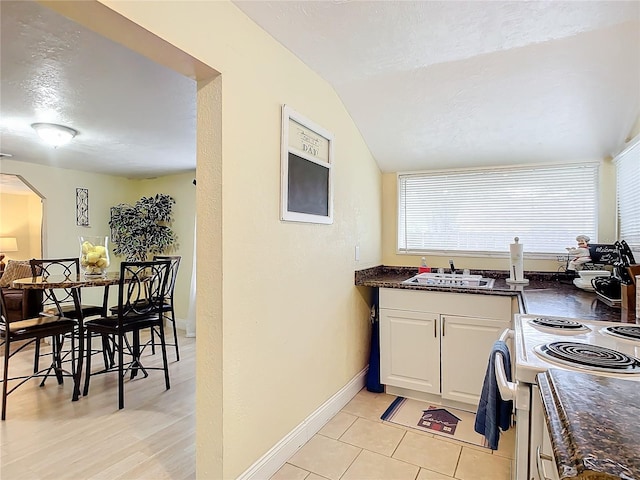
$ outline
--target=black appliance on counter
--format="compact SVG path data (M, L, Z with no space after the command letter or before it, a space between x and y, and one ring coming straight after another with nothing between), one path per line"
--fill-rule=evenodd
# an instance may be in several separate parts
M620 300L621 296L621 285L629 285L633 283L628 267L635 264L635 258L629 246L625 240L615 242L613 246L615 250L615 254L606 248L597 248L600 247L608 247L605 245L594 245L590 246L590 250L595 246L594 250L599 250L597 260L592 257L591 261L605 263L601 260L606 259L606 262L614 267L613 274L611 277L596 277L591 280L592 285L597 294L605 298L605 300L614 301Z

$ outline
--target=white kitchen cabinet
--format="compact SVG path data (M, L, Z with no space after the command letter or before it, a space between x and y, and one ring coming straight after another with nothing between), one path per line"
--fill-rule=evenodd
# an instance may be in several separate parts
M503 330L510 327L510 321L448 315L441 315L441 390L442 398L477 405L479 401L491 349Z
M440 344L438 331L439 327L439 314L386 309L380 309L380 350L381 354L380 373L381 383L429 393L440 394Z
M515 307L511 297L486 295L380 288L380 373L381 383L415 392L440 395L441 399L477 406L492 345L504 329L510 327Z

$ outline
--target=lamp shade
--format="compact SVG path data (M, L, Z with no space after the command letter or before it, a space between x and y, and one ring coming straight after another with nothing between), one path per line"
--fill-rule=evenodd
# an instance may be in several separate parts
M0 252L4 253L9 252L13 252L18 251L16 238L14 237L0 237Z

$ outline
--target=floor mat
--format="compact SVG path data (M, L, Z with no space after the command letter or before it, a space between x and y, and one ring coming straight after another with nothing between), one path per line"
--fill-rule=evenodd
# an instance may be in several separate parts
M457 440L483 447L488 448L488 444L483 436L474 431L475 413L460 410L448 407L434 406L428 403L398 396L391 404L382 416L382 420Z

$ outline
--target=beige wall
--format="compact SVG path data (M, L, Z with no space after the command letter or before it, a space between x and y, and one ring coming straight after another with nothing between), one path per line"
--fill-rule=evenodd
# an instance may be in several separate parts
M195 172L149 180L130 180L126 178L44 166L0 158L0 169L3 173L20 175L42 195L44 215L42 256L46 258L74 257L79 255L78 236L110 235L109 222L111 207L119 203L132 203L141 197L164 193L170 194L177 202L174 208L174 228L180 243L175 253L183 256L176 292L176 316L180 319L185 319L188 310L193 250L195 195L192 183ZM76 187L89 188L89 213L90 227L76 226L75 207ZM92 303L100 303L102 298L99 289L87 289L83 293L83 300ZM35 199L25 206L23 219L31 216L33 211L39 211L39 200ZM2 195L2 229L11 217L4 217L8 206L4 198L17 196ZM122 258L115 257L112 252L110 271L117 271ZM29 222L29 231L33 236L38 226L35 218ZM25 255L20 252L23 259L41 256L38 252Z
M397 173L388 173L383 175L383 225L382 229L383 241L383 256L382 261L384 265L419 266L422 255L397 254ZM612 243L615 239L615 220L616 216L615 191L615 167L611 161L607 160L600 163L599 185L598 242L603 243ZM457 268L503 270L508 271L508 245L505 245L505 258L496 258L447 255L446 256L426 255L428 266L437 267L449 268L449 258L453 259ZM524 271L557 271L562 264L555 260L531 259L524 259ZM573 246L573 238L569 238L566 246Z
M37 194L29 194L27 197L27 215L29 227L30 249L30 258L37 258L42 255L42 235L41 235L43 219L43 207L42 200Z
M199 265L216 265L217 252L221 246L221 272L198 269L198 362L208 362L209 372L198 367L197 392L197 469L199 478L236 478L367 365L369 327L367 302L353 285L353 272L357 267L380 263L380 172L353 123L332 88L228 2L103 2L222 73L218 86L221 96L221 164L208 164L217 159L199 147L197 208ZM279 221L280 175L280 125L283 103L335 134L335 209L333 225L290 224ZM202 347L209 339L215 347L220 337L223 351L219 363L211 363ZM354 248L359 243L363 260L355 263ZM222 300L221 306L208 301L219 290ZM220 187L221 204L212 204ZM199 109L211 106L199 102Z
M41 246L40 227L42 219L42 209L40 198L35 194L7 194L0 191L0 236L15 237L17 242L18 252L6 252L5 262L10 259L15 260L26 260L32 258L41 258Z

